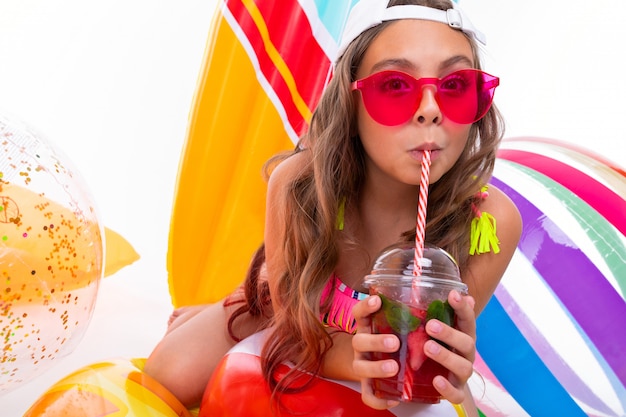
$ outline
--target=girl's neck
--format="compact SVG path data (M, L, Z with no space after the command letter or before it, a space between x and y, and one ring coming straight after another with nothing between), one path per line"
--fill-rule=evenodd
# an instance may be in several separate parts
M364 228L376 228L382 223L389 227L396 226L401 228L403 232L415 226L419 189L418 185L405 184L385 176L368 175L362 186L358 196L359 200L357 206Z
M361 291L367 291L362 285L363 277L370 272L374 261L386 247L399 241L402 234L414 228L417 210L416 203L410 207L406 204L398 204L397 197L394 201L390 201L385 198L368 198L366 193L360 193L359 200L347 204L345 208L344 227L343 233L345 238L341 242L339 261L336 267L336 272L343 282L352 288Z

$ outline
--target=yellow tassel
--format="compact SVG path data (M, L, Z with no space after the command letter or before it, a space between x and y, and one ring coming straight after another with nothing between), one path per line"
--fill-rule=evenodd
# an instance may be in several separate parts
M499 253L499 240L496 234L496 221L494 217L488 213L482 212L481 214L473 219L471 224L470 247L469 251L470 255L486 253L491 251L492 249L495 254Z

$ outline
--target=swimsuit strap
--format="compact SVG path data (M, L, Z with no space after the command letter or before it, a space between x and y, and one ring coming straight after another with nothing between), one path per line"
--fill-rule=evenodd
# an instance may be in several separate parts
M336 222L336 229L340 231L344 229L345 207L346 199L347 198L343 197L340 202L338 209L338 212Z

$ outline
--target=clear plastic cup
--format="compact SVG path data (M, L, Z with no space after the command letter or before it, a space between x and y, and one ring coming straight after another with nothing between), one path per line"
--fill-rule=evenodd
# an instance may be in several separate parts
M440 395L433 385L433 378L438 375L449 376L449 370L426 356L424 352L424 343L431 338L426 334L425 325L429 319L436 318L450 325L454 325L454 311L447 301L449 292L454 289L463 294L467 294L467 286L461 281L458 267L452 256L442 249L433 246L425 245L423 257L419 261L421 268L421 275L416 277L413 273L414 265L414 247L409 242L388 248L377 259L370 275L366 275L364 283L371 295L379 295L382 300L382 308L372 317L371 332L377 334L394 334L402 341L398 351L390 353L371 352L370 360L394 359L399 365L399 372L393 377L372 380L373 392L380 398L407 402L436 403L440 402Z

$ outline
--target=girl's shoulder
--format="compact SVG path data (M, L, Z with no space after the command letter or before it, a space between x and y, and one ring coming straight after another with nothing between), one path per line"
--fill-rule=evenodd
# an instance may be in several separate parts
M486 193L483 198L479 201L478 205L479 211L489 213L497 220L499 225L508 224L514 228L519 228L521 233L521 216L518 209L513 202L503 191L491 184L486 187Z
M278 163L271 171L269 178L269 182L272 183L287 181L296 177L297 177L300 172L311 163L311 152L307 150L302 150L287 157Z
M307 150L297 152L281 161L277 165L273 167L269 175L267 195L268 203L273 202L284 201L284 196L291 188L292 182L308 167L311 162L311 152Z
M282 160L274 166L273 166L269 175L268 186L270 191L277 188L282 189L286 187L290 184L306 170L309 170L312 162L311 156L311 152L307 150L302 150L291 155Z

